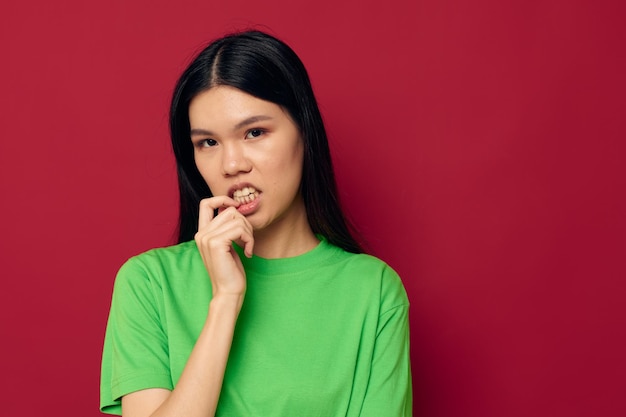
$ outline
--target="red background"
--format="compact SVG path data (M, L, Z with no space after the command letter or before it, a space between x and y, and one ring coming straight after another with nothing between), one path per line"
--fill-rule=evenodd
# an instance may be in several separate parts
M210 38L257 23L287 41L307 64L328 127L343 201L375 253L401 274L411 301L412 352L416 416L626 416L626 326L624 300L626 292L625 145L626 3L618 1L541 1L505 2L493 0L353 1L107 1L10 1L0 5L1 64L0 185L1 204L0 389L2 415L54 415L97 416L100 351L115 271L130 255L172 242L177 202L174 168L167 137L167 107L173 83L194 52Z

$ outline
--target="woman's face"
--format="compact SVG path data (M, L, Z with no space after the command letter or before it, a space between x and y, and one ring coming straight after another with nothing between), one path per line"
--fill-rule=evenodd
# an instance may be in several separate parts
M306 219L306 211L299 191L303 164L303 142L298 128L289 115L279 105L262 100L229 86L217 86L199 94L190 102L189 117L195 161L198 169L214 196L226 195L240 202L238 210L246 216L255 230L261 230L280 224L287 228L294 227Z

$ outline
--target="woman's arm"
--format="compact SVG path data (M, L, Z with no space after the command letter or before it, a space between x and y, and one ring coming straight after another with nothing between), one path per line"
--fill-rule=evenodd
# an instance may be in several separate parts
M367 390L359 417L412 417L412 386L410 361L409 312L409 302L399 276L390 268L386 268L383 281L381 297L382 301Z
M361 412L359 417L377 417L381 416L396 417L412 417L412 390L409 347L408 306L401 306L384 313L380 318L382 330L378 334L372 360L372 365L368 387Z
M165 416L211 416L215 414L238 313L240 308L241 301L236 298L215 298L211 301L206 322L180 378L179 382L172 392L162 389L148 389L129 394L122 398L122 411L124 417Z
M195 417L214 416L222 385L237 318L242 306L246 289L245 272L236 252L232 248L232 242L236 241L242 244L247 255L251 257L253 246L252 227L245 218L235 208L237 204L234 200L222 196L203 200L200 205L199 230L195 237L196 243L211 280L213 292L206 321L176 387L171 391L156 388L143 390L125 395L122 399L122 413L124 417L172 417L176 416ZM220 214L214 218L213 214L215 209L220 209Z

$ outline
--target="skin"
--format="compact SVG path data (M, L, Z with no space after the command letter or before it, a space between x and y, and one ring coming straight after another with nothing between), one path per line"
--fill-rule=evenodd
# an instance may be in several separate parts
M244 301L246 288L246 276L240 259L232 247L233 241L243 247L246 256L257 255L266 258L297 256L314 248L319 243L307 221L306 210L299 190L303 163L303 144L297 125L280 106L254 97L232 87L218 86L198 94L190 103L189 114L196 165L215 196L201 201L198 228L195 241L211 280L213 295L204 326L176 387L171 391L157 388L142 390L122 397L122 409L124 417L165 416L214 416L222 384L237 318ZM232 198L231 191L244 185L252 185L260 194L253 204L243 204Z

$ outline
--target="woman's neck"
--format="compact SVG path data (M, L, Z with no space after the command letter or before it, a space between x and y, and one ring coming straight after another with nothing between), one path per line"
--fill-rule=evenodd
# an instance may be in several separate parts
M254 247L253 251L255 255L268 259L292 257L300 255L313 249L319 244L319 240L312 230L308 222L305 209L301 211L299 218L294 221L290 221L286 224L280 222L266 229L254 231Z

